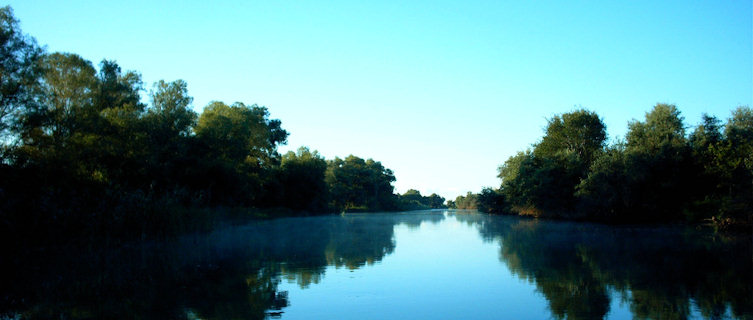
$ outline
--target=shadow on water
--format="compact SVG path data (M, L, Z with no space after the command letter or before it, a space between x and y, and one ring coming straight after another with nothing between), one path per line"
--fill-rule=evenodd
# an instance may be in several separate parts
M750 235L733 236L716 234L686 227L668 226L636 227L618 227L595 224L522 219L515 217L501 217L478 215L455 215L458 220L476 225L485 241L498 241L501 245L500 260L517 276L535 284L539 292L546 298L553 317L559 319L602 319L610 312L610 292L614 292L628 305L634 319L687 319L695 309L703 318L712 319L736 318L753 319L753 252Z
M288 304L287 292L277 292L281 278L294 279L302 288L319 282L328 265L353 269L378 262L395 250L394 226L401 224L416 227L425 221L437 222L444 218L441 212L392 214L354 214L305 218L290 218L256 222L246 225L226 228L212 233L184 236L171 241L127 243L117 247L93 246L86 248L65 248L43 249L17 254L3 261L5 271L0 279L3 290L0 302L0 318L113 319L260 319L277 317Z

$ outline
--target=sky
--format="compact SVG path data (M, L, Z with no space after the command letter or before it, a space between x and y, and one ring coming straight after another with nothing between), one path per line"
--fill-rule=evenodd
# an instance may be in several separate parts
M726 120L737 105L753 105L753 10L749 1L358 1L76 1L16 0L9 2L24 32L34 37L50 52L74 52L97 65L102 59L115 60L125 70L140 71L147 89L157 80L185 79L197 113L211 101L254 103L268 107L272 118L279 119L290 135L281 153L306 145L329 159L351 155L375 159L395 172L397 193L413 188L426 195L436 193L448 199L486 187L498 187L497 167L518 151L524 150L541 139L548 117L581 108L596 111L604 120L611 140L625 136L628 121L641 120L656 103L673 103L679 108L690 131L704 112Z

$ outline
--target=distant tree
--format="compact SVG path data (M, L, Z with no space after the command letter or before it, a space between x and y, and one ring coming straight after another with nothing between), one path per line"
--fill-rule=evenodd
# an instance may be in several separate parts
M400 209L405 210L415 210L426 209L430 208L427 197L423 196L418 190L413 189L409 189L403 194L398 196L398 201Z
M400 209L405 210L414 210L434 208L445 208L444 202L445 200L444 198L434 193L429 196L424 196L417 190L413 189L409 189L403 194L398 196L398 200Z
M442 197L434 193L433 192L430 196L426 197L428 205L432 208L436 209L445 207L444 205L445 199Z
M466 192L468 193L464 196L457 196L454 202L457 209L477 209L478 207L478 195L474 194L471 192Z
M403 194L402 195L402 199L409 201L415 201L421 203L424 197L421 194L418 190L413 189L409 189Z
M478 194L477 201L477 207L480 212L489 213L506 213L510 210L506 201L503 193L499 190L492 189L487 187L482 189L481 193Z
M326 176L331 198L331 206L339 210L359 209L364 210L388 210L396 207L392 183L396 180L391 170L383 167L381 163L371 159L365 160L351 155L343 159L337 158L329 161Z

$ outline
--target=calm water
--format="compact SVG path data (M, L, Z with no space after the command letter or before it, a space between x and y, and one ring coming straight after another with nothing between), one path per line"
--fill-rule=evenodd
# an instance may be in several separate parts
M12 269L3 276L0 313L7 318L93 319L97 318L262 319L601 319L749 319L753 318L753 252L750 236L717 235L692 228L670 227L612 227L603 225L522 219L453 211L428 211L391 214L351 214L340 216L278 219L225 228L210 234L186 236L169 242L139 243L107 249L86 248L36 252L3 262Z

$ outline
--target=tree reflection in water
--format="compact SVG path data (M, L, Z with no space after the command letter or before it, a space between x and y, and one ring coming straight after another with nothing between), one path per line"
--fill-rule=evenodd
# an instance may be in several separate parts
M7 270L0 279L3 290L0 302L0 316L17 316L21 318L112 319L140 318L147 319L261 319L280 316L288 303L287 292L278 292L279 278L295 279L303 288L319 281L328 266L355 269L378 261L395 250L393 231L396 224L419 226L422 221L440 221L444 216L435 212L431 214L412 213L381 215L357 215L280 219L256 222L242 226L230 227L208 234L198 234L162 242L138 242L110 246L104 245L73 248L57 248L33 251L11 252L13 259L4 261Z
M753 316L753 261L750 235L744 236L721 235L684 227L657 226L645 227L607 226L597 224L531 220L514 217L499 217L479 215L456 215L459 220L475 223L486 241L499 241L501 245L500 259L515 274L534 283L547 300L552 314L557 319L593 319L604 318L610 310L610 291L617 292L628 305L635 319L688 319L694 306L704 318L719 319L731 316L735 318L749 318Z
M440 211L391 214L370 214L278 219L225 228L209 234L198 234L161 242L147 242L27 251L8 249L3 265L7 271L0 276L0 317L19 313L21 318L110 319L258 319L279 317L290 303L286 292L280 292L278 285L283 278L293 281L303 288L315 285L323 278L328 267L355 269L378 263L396 250L395 225L401 225L420 230L422 223L442 223L446 217ZM499 259L514 275L533 284L547 301L552 317L560 319L599 319L608 315L615 298L621 298L636 319L687 319L694 311L709 319L753 317L753 274L753 250L750 236L725 236L683 227L617 227L584 223L545 221L468 213L451 215L460 222L475 227L485 241L500 243Z

